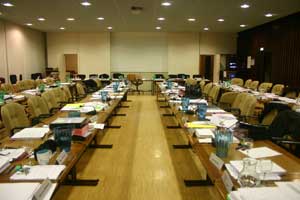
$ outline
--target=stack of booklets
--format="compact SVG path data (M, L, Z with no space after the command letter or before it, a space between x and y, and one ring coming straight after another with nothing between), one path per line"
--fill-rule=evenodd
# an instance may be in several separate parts
M1 173L7 169L9 167L10 163L8 158L4 157L0 157L0 173Z
M257 172L260 176L260 180L280 180L281 178L280 176L286 173L286 170L274 162L272 162L272 171L267 173L266 173L265 177L264 174L260 172L259 168L257 168ZM225 163L226 168L231 176L236 179L237 179L240 172L242 171L243 167L243 161L241 160L233 160L226 164Z
M42 138L50 131L49 128L35 127L31 127L33 128L27 128L23 129L20 131L14 134L11 138L12 139L40 139Z
M0 152L0 158L4 158L3 157L8 159L10 163L11 162L15 160L17 160L27 155L25 149L23 148L19 148L17 149L2 149Z
M236 191L232 191L228 196L228 199L235 200L299 200L300 198L300 181L296 181L292 182L275 182L276 187L267 187L245 188L240 188Z

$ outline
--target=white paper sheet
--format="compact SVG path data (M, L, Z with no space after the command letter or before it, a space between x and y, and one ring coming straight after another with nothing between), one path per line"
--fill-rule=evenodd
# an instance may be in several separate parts
M29 168L29 172L30 173L26 174L22 172L17 172L10 177L11 180L43 180L47 178L48 178L51 180L56 180L60 174L65 168L65 165L36 165L34 166L22 166L25 168Z
M267 147L257 147L259 148L254 148L247 150L239 150L239 151L248 156L252 158L258 159L259 158L271 157L280 155L282 154L278 152L271 149Z
M49 128L26 128L14 134L11 138L14 139L39 139L44 137L46 133L48 133L50 131Z

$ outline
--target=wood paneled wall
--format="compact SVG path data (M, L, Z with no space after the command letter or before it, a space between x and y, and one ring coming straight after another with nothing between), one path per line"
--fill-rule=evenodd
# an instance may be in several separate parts
M251 56L255 57L257 61L254 68L262 67L259 62L262 52L259 51L260 47L264 47L264 52L271 56L271 69L270 78L273 83L283 83L295 87L295 86L300 87L300 12L297 13L254 28L238 33L238 37L237 52L241 66L245 69L247 56ZM256 73L254 78L259 79L259 74Z

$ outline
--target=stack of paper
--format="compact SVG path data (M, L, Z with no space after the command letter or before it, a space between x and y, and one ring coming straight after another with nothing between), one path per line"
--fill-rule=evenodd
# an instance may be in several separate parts
M49 131L49 128L38 128L32 127L34 128L27 128L23 129L20 131L14 134L11 138L14 139L40 139L44 137L46 133L50 132Z
M259 148L254 148L247 150L241 150L239 151L246 155L252 158L258 159L259 158L271 157L280 155L282 154L278 152L271 149L267 147L257 147Z
M39 183L0 183L0 199L3 200L9 199L10 200L29 200L33 199L33 195L35 191L39 188L41 184ZM47 192L43 197L42 200L50 200L53 193L55 189L57 184L56 183L52 183L51 186Z
M230 128L235 125L238 121L234 115L230 114L213 114L210 120L211 122L212 123L216 125L217 126L228 128Z
M0 151L0 158L3 157L8 158L9 162L11 162L18 159L18 158L23 157L21 156L25 154L25 149L23 148L19 148L17 149L4 149Z
M229 195L229 199L234 200L288 200L299 200L300 198L300 184L299 180L294 182L276 182L277 187L268 187L246 188L240 188L236 191L231 192Z
M72 104L67 104L60 110L63 111L79 111L80 109L83 105L83 103L76 103Z
M225 113L226 111L219 108L208 108L207 111L207 113Z
M203 121L192 121L194 122L190 122L186 123L186 127L189 128L198 128L213 129L217 127L209 122Z
M37 165L33 166L23 166L23 168L29 168L29 172L28 174L19 171L14 174L9 178L12 180L43 180L48 178L48 179L52 180L56 180L64 169L65 169L65 165Z
M2 173L10 164L9 159L5 157L0 157L0 173Z

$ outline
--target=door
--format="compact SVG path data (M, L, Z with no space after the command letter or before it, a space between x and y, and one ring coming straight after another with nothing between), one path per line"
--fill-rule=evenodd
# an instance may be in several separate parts
M78 55L76 54L64 54L65 58L65 60L66 72L70 72L72 74L77 74L78 72Z
M214 59L214 55L200 55L200 59L199 74L210 80L213 80L213 75Z

